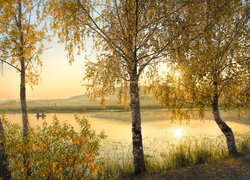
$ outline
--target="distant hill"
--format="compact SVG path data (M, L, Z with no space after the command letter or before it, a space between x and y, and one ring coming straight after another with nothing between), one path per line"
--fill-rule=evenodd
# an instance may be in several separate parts
M19 103L19 101L15 100L4 100L6 101L1 101L0 104L0 106L10 106L8 107L17 106Z
M69 98L63 99L57 99L37 100L27 100L28 107L31 108L52 107L58 107L56 108L65 107L93 107L100 108L100 101L91 101L87 95L80 95L76 96L73 96ZM146 95L143 93L141 93L140 102L142 107L145 106L159 106L159 104L152 95ZM0 109L7 109L7 110L12 108L19 109L20 107L20 101L18 100L12 100L6 101L0 101ZM106 98L105 105L108 107L119 107L117 106L123 107L123 105L118 105L118 91ZM126 103L129 104L129 102Z

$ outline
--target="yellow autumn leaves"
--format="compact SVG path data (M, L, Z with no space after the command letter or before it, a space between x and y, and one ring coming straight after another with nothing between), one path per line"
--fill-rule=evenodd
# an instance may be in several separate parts
M31 178L45 179L49 178L56 179L79 178L84 179L102 174L99 165L96 159L98 152L100 141L106 137L103 133L97 134L91 129L89 124L85 118L80 118L79 116L75 116L75 120L78 122L80 129L79 133L75 131L72 126L67 123L61 123L55 116L52 124L48 125L46 122L42 126L30 129L28 137L29 141L25 143L22 136L22 129L17 125L8 123L7 120L2 120L5 128L5 146L7 154L8 154L9 168L12 174L12 178L17 179L22 179L27 177L26 171L23 158L25 154L29 156L29 165L31 169Z
M44 49L43 44L45 40L50 40L49 35L47 35L47 29L41 7L42 5L42 1L24 0L20 1L8 0L1 0L0 3L0 48L1 54L0 60L1 62L14 68L18 71L25 71L20 68L26 68L25 69L26 83L32 86L37 84L39 80L39 70L42 66L41 56ZM24 61L25 66L21 67L20 62Z

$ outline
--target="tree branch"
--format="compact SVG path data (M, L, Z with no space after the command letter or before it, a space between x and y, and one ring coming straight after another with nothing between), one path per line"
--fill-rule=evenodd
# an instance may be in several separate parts
M85 7L84 7L80 1L81 0L77 0L79 6L82 8L84 14L85 13L86 13L90 21L93 23L94 27L92 26L93 25L87 24L93 31L94 29L94 32L98 33L108 44L112 46L115 51L123 57L125 61L129 61L128 60L124 51L119 47L118 47L116 43L114 43L112 39L101 29L92 17L87 11ZM79 18L78 19L79 21Z
M41 52L52 48L53 47L47 47L49 48L40 49L34 53L33 54L28 60L26 64L25 68L27 68L29 64L36 55Z
M9 62L4 60L0 59L0 62L3 63L4 63L12 67L18 71L21 72L21 70L20 69Z

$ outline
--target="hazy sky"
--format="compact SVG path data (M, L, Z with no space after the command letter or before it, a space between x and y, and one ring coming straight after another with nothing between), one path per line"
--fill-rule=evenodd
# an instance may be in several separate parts
M82 85L82 79L84 75L85 71L84 65L86 61L86 57L94 59L95 55L92 48L92 44L90 40L85 41L87 42L85 49L80 56L76 56L74 62L70 65L68 60L66 51L64 49L64 45L56 42L59 41L55 38L50 42L45 43L45 47L53 47L46 50L41 57L43 63L43 67L41 68L39 84L33 87L33 90L27 83L27 99L53 99L66 98L78 95L82 95L85 94L85 89ZM0 100L11 99L19 99L20 83L20 73L18 73L12 68L4 64L3 72L0 71ZM164 74L166 71L166 66L161 66L160 73Z
M38 85L33 87L33 91L27 84L27 99L49 99L66 98L77 95L84 94L84 89L82 86L81 80L84 74L84 65L85 55L78 56L71 66L68 61L66 52L64 50L64 45L58 44L56 38L51 42L45 43L45 47L53 47L45 51L42 56L43 66L41 70L40 77L40 81ZM5 65L3 71L0 75L0 100L5 99L15 99L19 98L20 76L14 69L9 67Z

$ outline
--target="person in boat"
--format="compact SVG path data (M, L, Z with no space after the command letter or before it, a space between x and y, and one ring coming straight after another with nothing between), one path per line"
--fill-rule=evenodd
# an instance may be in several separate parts
M45 119L43 118L47 116L43 113L39 114L40 113L36 113L36 116L38 120L41 116L42 119Z

